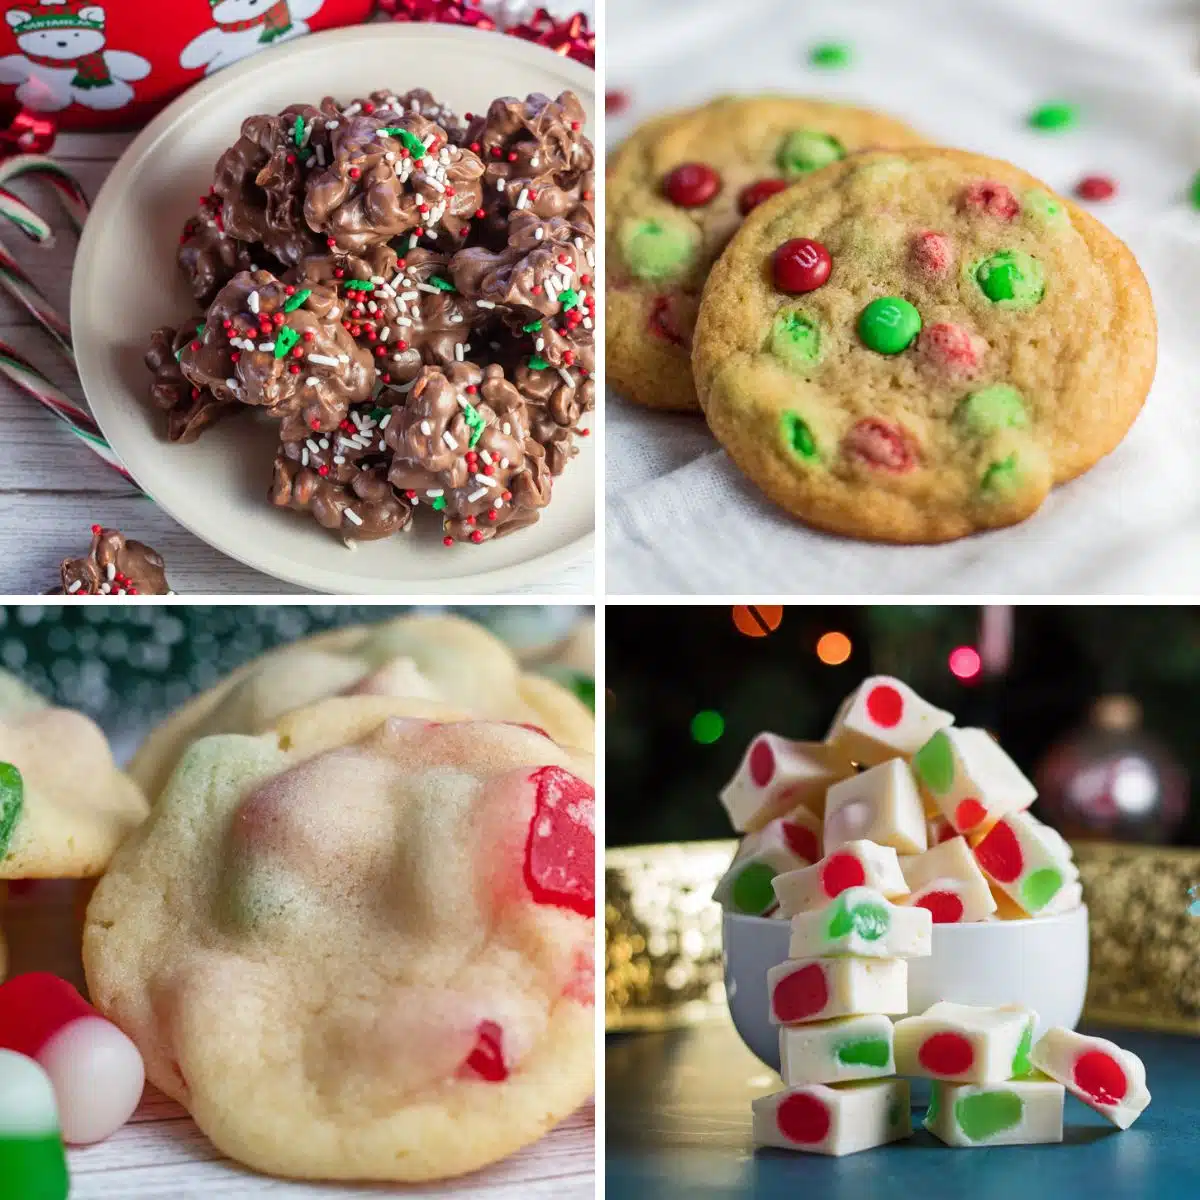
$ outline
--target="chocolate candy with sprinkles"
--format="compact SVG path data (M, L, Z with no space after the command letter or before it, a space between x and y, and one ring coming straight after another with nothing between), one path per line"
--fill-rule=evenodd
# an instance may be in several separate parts
M91 527L91 541L86 554L78 558L62 560L60 571L61 583L55 594L74 595L157 595L172 594L166 578L163 558L149 546L138 541L126 539L119 531L96 524Z

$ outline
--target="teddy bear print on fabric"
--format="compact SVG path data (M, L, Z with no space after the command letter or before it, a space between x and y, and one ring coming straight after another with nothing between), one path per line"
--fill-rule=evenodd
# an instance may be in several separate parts
M180 65L186 69L204 68L206 76L265 47L310 32L305 20L320 11L324 0L209 0L214 27L206 30L188 44L180 55Z
M4 16L15 36L20 52L0 58L0 83L18 84L16 95L20 103L39 112L57 112L74 103L95 110L113 110L125 106L135 97L131 82L146 78L152 65L138 54L106 48L105 9L93 4L81 4L76 0L42 0L38 3L8 9Z

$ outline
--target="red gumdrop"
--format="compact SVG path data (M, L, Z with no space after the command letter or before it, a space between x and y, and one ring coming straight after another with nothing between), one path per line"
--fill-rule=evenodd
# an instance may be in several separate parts
M771 780L776 770L776 762L774 754L768 741L764 738L755 742L750 752L749 761L749 771L752 782L759 787L765 787Z
M938 1076L953 1076L961 1074L970 1069L974 1061L974 1052L970 1042L961 1034L950 1032L942 1032L931 1035L918 1049L918 1060L923 1067Z
M892 728L899 724L903 716L903 699L898 689L890 685L882 684L872 688L867 697L865 706L868 717L876 724L886 728Z
M789 848L793 854L810 864L820 859L820 849L816 836L811 829L798 823L784 820L781 827L784 838Z
M524 873L525 882L535 902L568 909L587 917L595 916L595 820L595 792L589 784L559 766L544 766L529 776L536 789L535 811L531 821L526 846Z
M477 1030L476 1043L460 1070L460 1074L474 1074L488 1082L501 1082L507 1079L509 1072L504 1060L502 1041L503 1035L501 1027L493 1021L486 1020L479 1023Z
M914 902L914 906L927 909L932 915L932 923L956 923L962 920L965 909L961 900L955 893L944 891L933 891L927 893Z
M940 232L932 231L925 231L915 234L910 244L910 259L914 268L924 274L935 277L941 277L948 273L953 263L954 255L953 247L948 237Z
M980 866L998 883L1013 883L1022 875L1024 863L1022 849L1014 831L1006 821L1000 820L988 833L975 848L975 856Z
M667 295L661 295L653 298L648 319L648 328L652 334L676 345L685 346L687 341L678 324L671 297Z
M772 994L772 1005L775 1015L783 1022L802 1021L818 1014L825 1009L829 1001L828 987L824 971L819 963L814 962L788 974L777 983Z
M700 207L710 202L720 189L721 179L718 173L709 165L702 163L684 163L673 169L664 179L664 192L673 203L681 207Z
M969 378L977 372L989 345L985 340L961 325L945 322L929 325L920 332L917 344L917 354L929 365L943 374L956 378Z
M827 249L820 243L808 238L796 238L783 243L777 247L772 256L772 271L775 288L791 294L801 294L816 290L828 280L832 267L831 257Z
M901 427L877 418L867 418L856 423L843 439L843 452L849 457L870 467L898 474L905 473L917 467L917 454L913 438Z
M771 197L786 189L788 184L785 180L777 179L763 179L744 187L739 194L738 199L739 212L744 216Z
M1122 1066L1110 1055L1100 1050L1088 1050L1076 1060L1073 1070L1074 1081L1078 1088L1098 1103L1105 1105L1115 1105L1123 1099L1128 1090L1128 1081Z
M790 1140L798 1144L813 1145L820 1143L828 1136L832 1120L825 1105L811 1094L801 1093L787 1096L779 1104L776 1111L776 1121L779 1131Z
M968 185L963 191L960 198L960 208L972 210L1008 222L1013 221L1020 211L1020 204L1013 192L1003 184L989 180L980 180Z
M987 809L976 798L966 798L956 806L954 824L960 832L968 832L983 822L988 814Z
M851 853L841 852L831 855L823 866L821 872L821 885L824 893L832 899L848 888L864 885L866 880L865 870L857 857Z

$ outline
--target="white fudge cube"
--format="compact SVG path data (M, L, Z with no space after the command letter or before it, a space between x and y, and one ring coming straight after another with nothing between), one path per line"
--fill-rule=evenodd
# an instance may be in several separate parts
M863 1081L832 1086L817 1084L792 1088L752 1101L754 1145L838 1156L847 1155L911 1136L912 1128L909 1083L901 1078Z
M935 1004L923 1014L905 1018L895 1024L894 1053L898 1073L909 1076L921 1076L955 1082L985 1083L1002 1082L1027 1072L1030 1066L1029 1053L1036 1016L1033 1011L1019 1006L979 1007L942 1001Z
M821 816L826 791L830 785L852 774L854 769L848 761L825 744L793 741L771 733L760 733L751 743L736 773L719 796L736 831L751 832L802 805Z
M989 880L1003 890L1027 913L1035 916L1053 902L1063 888L1078 881L1078 874L1070 847L1056 831L1025 812L1017 812L1000 819L973 847L976 860Z
M916 786L908 766L902 759L894 758L829 788L826 797L823 846L826 855L851 841L866 840L889 846L904 854L915 854L927 849L926 820Z
M863 886L872 888L890 900L906 894L908 889L895 849L862 839L847 843L813 865L778 875L774 878L773 887L782 913L789 917L799 913L822 907L849 887Z
M900 680L887 676L868 677L842 704L826 736L826 744L853 761L865 766L874 766L896 756L909 758L938 731L953 724L953 715L931 706Z
M947 1145L957 1147L977 1147L1062 1142L1065 1092L1062 1085L1042 1075L1034 1075L1024 1079L990 1084L953 1084L937 1081L932 1084L929 1102L923 1122L925 1128Z
M792 918L789 957L793 959L819 958L846 955L874 958L900 958L927 957L931 953L932 915L927 909L894 905L873 889L862 887L845 889L824 908L800 913Z
M841 957L798 961L788 960L769 970L767 976L771 1022L775 1024L799 1023L860 1014L903 1014L908 1010L907 963L905 959L877 959Z
M1036 789L994 739L985 730L952 728L937 732L913 755L912 768L925 794L959 833L969 834L984 829L1001 816L1028 808L1036 797Z
M839 1083L860 1079L893 1076L895 1072L892 1048L893 1024L888 1016L880 1014L866 1014L820 1022L783 1026L780 1030L780 1050L781 1072L784 1083L790 1086L818 1083Z
M780 872L790 872L809 865L818 857L821 840L821 820L806 810L800 809L790 817L777 819L744 838L732 864L715 889L714 899L726 909L750 915L762 915L777 904L772 882Z
M1150 1103L1151 1097L1146 1085L1145 1067L1138 1056L1105 1039L1081 1034L1061 1027L1053 1027L1041 1036L1031 1050L1030 1057L1034 1066L1066 1087L1072 1094L1104 1116L1120 1129L1127 1129Z
M997 908L988 881L981 871L965 838L956 836L918 855L902 857L899 862L910 892L900 903L928 909L932 914L934 924L983 921Z

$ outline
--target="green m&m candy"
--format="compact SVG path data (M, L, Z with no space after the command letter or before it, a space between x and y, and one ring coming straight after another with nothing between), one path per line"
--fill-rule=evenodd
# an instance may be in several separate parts
M1010 385L999 383L983 388L969 394L961 401L955 413L956 419L963 423L972 434L983 436L1008 428L1024 428L1028 423L1028 417L1019 391Z
M36 1061L14 1051L0 1048L0 1196L23 1200L68 1200L69 1184L65 1153L54 1092L49 1076Z
M700 235L690 221L662 218L629 219L620 227L619 238L621 253L630 270L637 278L650 281L660 281L675 278L685 273L693 263L699 249Z
M1017 454L1013 452L1004 458L991 463L984 471L979 486L984 495L1002 496L1013 492L1020 484L1021 474Z
M768 345L769 352L790 367L803 368L816 364L820 354L820 331L815 321L795 310L784 309L777 314L772 324Z
M884 296L872 301L861 312L857 327L860 338L868 348L881 354L890 355L901 353L914 341L923 326L919 311L908 301L900 297Z
M814 436L808 424L795 411L787 410L782 417L781 424L784 444L791 453L802 460L811 462L819 459L819 453Z
M1046 226L1055 228L1068 226L1070 222L1066 208L1062 201L1045 191L1034 189L1025 193L1022 199L1021 211L1034 220Z
M1028 118L1030 126L1038 130L1050 132L1064 130L1075 124L1078 118L1078 109L1068 102L1052 102L1035 108Z
M804 175L845 157L845 149L837 139L826 133L810 130L796 130L786 136L780 145L776 157L777 166L786 178L794 178Z
M972 274L981 291L993 303L1013 308L1032 307L1043 298L1045 287L1043 271L1040 262L1025 252L1018 250L1006 250L994 254L972 267Z

